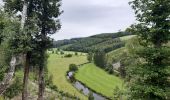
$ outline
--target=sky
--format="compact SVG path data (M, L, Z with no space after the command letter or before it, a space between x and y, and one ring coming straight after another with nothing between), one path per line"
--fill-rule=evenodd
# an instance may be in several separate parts
M129 3L128 5L129 0L62 0L62 6L61 8L64 12L60 17L61 24L62 26L60 30L53 35L51 37L57 40L67 39L81 37L85 37L97 34L104 33L111 33L116 32L120 30L124 30L128 27L135 22L135 16L133 11L129 5ZM1 0L0 0L0 4L1 4Z
M135 22L135 16L133 11L129 5L129 3L128 5L129 0L62 0L62 8L60 9L64 10L64 12L60 17L62 27L55 35L51 36L56 40L68 39L78 37L85 37L90 36L96 34L105 33L116 32L120 30L124 30L128 27Z

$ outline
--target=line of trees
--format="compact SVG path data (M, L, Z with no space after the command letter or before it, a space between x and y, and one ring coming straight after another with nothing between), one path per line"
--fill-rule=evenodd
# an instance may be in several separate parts
M61 4L61 0L22 0L24 1L16 0L4 0L4 10L0 10L4 13L7 13L11 16L7 17L9 18L13 21L19 22L20 20L20 25L13 25L15 26L15 32L13 32L14 30L4 30L4 34L12 34L12 37L8 35L4 38L9 38L9 49L11 50L11 54L14 55L23 55L24 63L23 62L24 72L23 87L22 100L28 100L27 96L28 92L27 87L28 89L28 79L30 66L34 66L35 68L37 65L37 70L39 71L39 75L38 73L39 78L38 82L39 86L38 100L43 100L44 88L45 88L44 77L44 70L46 66L46 59L47 61L46 51L48 48L52 46L51 40L53 40L48 35L53 34L60 29L61 26L58 18L59 16L62 12L60 9ZM1 33L3 32L0 32L0 41L2 41L4 36ZM0 28L2 29L4 26L0 22ZM19 16L18 13L22 13Z

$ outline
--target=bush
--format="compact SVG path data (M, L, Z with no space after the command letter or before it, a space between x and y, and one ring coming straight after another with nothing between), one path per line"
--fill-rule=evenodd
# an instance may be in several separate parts
M8 88L4 94L4 96L9 98L10 99L18 95L22 92L22 86L23 88L22 79L17 77L16 76L14 83Z
M94 97L92 92L90 92L88 98L88 100L94 100Z
M62 55L64 55L64 52L62 51L59 53Z
M75 55L78 56L78 54L79 53L75 52Z
M72 57L72 54L67 54L63 57Z
M3 68L0 70L0 83L3 80L4 77L5 69ZM1 66L1 65L0 65ZM3 67L3 66L2 67Z
M78 69L77 65L73 64L70 64L69 67L69 71L77 71Z
M51 89L57 92L58 92L58 90L57 86L56 86L52 84L50 84L49 87Z
M57 50L56 49L55 54L59 54Z
M114 92L113 96L114 100L122 100L123 99L125 95L125 91L121 90L117 85L114 90Z

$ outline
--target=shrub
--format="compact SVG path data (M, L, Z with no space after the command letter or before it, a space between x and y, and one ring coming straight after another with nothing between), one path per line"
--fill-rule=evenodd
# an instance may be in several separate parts
M94 100L94 97L92 92L90 92L88 98L88 100Z
M58 92L58 90L57 86L56 86L52 84L50 84L49 87L51 89L57 92Z
M90 63L91 62L93 61L93 53L91 52L90 51L87 55L87 59Z
M56 49L55 54L59 54L57 50Z
M78 54L76 51L75 53L76 57Z
M121 100L125 97L125 93L127 93L121 89L117 86L116 86L114 90L113 99L116 100Z
M22 83L22 79L17 77L16 76L14 83L8 88L4 94L4 96L9 98L10 99L14 97L15 96L19 95L22 91L23 84Z
M69 67L69 71L77 71L78 69L77 65L73 64L70 64Z
M64 52L62 51L59 53L62 55L64 55Z
M72 54L67 54L63 57L72 57Z

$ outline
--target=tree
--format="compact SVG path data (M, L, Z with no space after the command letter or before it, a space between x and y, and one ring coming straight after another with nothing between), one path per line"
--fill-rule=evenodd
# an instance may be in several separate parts
M30 51L24 51L25 49L23 50L27 57L28 57L25 62L25 66L29 66L29 62L31 62L33 66L34 65L39 66L39 94L38 98L39 100L43 100L44 82L44 68L46 64L46 51L51 45L50 44L51 38L50 40L49 34L53 34L58 30L60 29L60 23L58 19L57 18L61 13L60 9L59 8L61 4L60 0L26 0L22 2L19 0L13 0L15 1L7 0L3 0L6 2L5 5L7 11L12 11L10 12L15 13L19 11L22 12L23 10L22 18L27 18L26 22L24 22L24 19L21 19L21 25L23 25L23 23L26 23L24 29L29 32L26 34L24 34L25 38L30 40L24 41L24 46L28 47L32 47ZM30 28L35 28L33 27L37 28L33 32L28 30ZM29 68L27 67L28 70L27 71L28 73ZM29 56L26 55L28 55L29 53Z
M75 64L70 64L69 67L69 71L77 71L78 69L77 65Z
M93 61L93 53L91 52L90 51L87 55L87 59L90 63L91 62Z
M34 38L34 42L36 43L36 48L32 48L35 49L32 51L36 51L37 55L38 54L36 58L40 61L36 62L39 67L39 87L38 100L43 100L44 86L44 68L46 67L47 59L46 54L46 50L52 46L51 40L49 36L51 34L53 34L60 29L60 22L58 18L61 13L62 13L59 8L61 5L61 1L59 0L31 0L30 3L31 8L32 8L29 12L35 17L36 21L35 23L38 28L38 31Z
M78 56L78 52L75 52L75 55Z
M5 11L12 13L14 13L14 14L18 12L22 12L21 18L21 22L20 31L11 42L11 45L16 45L17 53L22 53L24 57L25 60L23 65L24 67L24 71L23 88L22 99L25 100L27 100L27 88L29 72L30 60L30 53L29 53L31 49L30 42L30 36L31 36L27 30L26 30L25 26L26 26L25 24L27 20L28 15L27 13L28 9L29 9L32 7L28 8L28 4L30 0L22 0L24 1L16 0L13 1L9 0L4 0L5 2ZM18 45L22 45L22 47L20 46Z
M130 98L134 99L147 100L165 100L167 96L166 93L167 83L169 74L166 70L169 65L168 61L170 57L170 48L165 46L165 44L169 41L170 33L169 28L170 30L170 1L168 0L133 0L130 4L135 11L136 17L137 22L138 20L138 24L132 25L131 29L131 33L132 32L138 35L139 40L140 44L143 47L137 48L136 49L135 54L138 56L139 60L136 66L130 68L131 72L127 74L130 74L131 78L129 88L130 86Z
M1 14L3 15L0 17L5 19L0 21L3 23L1 23L2 27L1 25L2 30L1 31L4 37L4 40L7 45L8 49L9 52L7 53L11 54L10 56L11 60L9 61L8 62L9 67L8 70L9 70L7 74L6 76L5 74L4 80L1 84L0 82L0 94L4 93L4 92L9 86L14 74L15 70L15 65L16 67L18 53L16 51L20 50L19 46L20 48L20 46L16 44L14 45L10 44L14 42L15 43L18 41L13 41L17 35L18 38L21 35L17 33L20 33L20 26L18 18L15 17L13 13L8 13L10 14L6 13L2 12ZM6 11L7 10L5 9L1 11L5 11L4 10ZM2 14L4 13L4 15Z
M106 63L106 53L103 51L99 51L101 50L97 51L94 53L94 57L93 60L94 58L94 63L98 66L102 68L105 68L106 66L105 67Z

